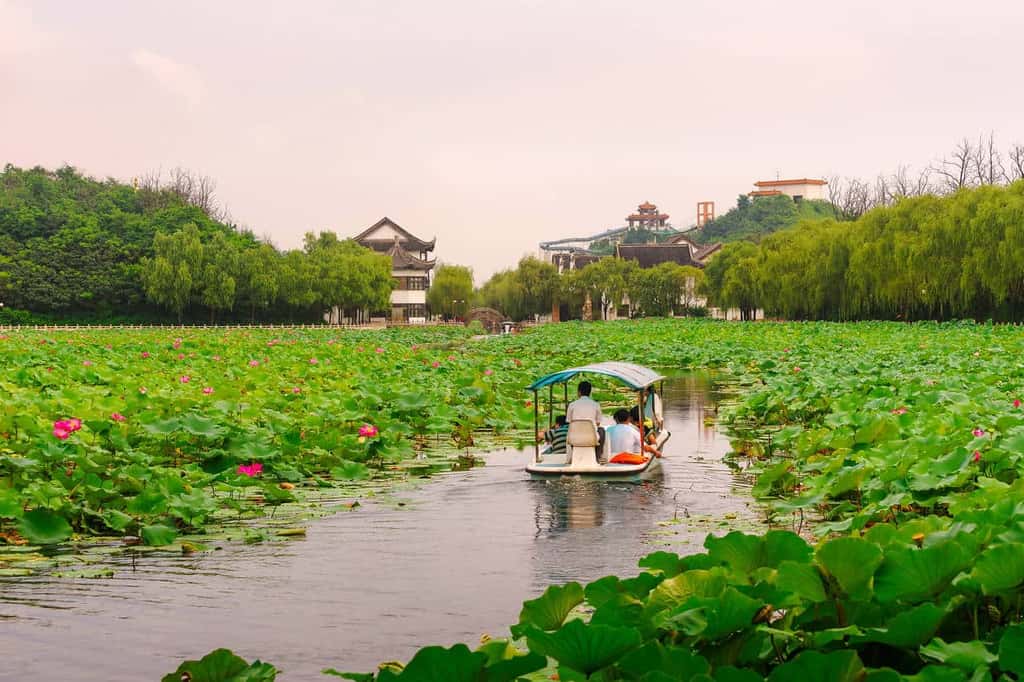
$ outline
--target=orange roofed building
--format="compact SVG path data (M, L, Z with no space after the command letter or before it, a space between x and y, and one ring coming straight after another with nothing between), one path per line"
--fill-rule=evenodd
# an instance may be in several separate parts
M806 199L811 200L825 200L825 189L827 181L820 179L801 178L803 179L791 179L767 181L760 181L753 183L756 189L750 192L748 196L755 197L786 195L797 201Z

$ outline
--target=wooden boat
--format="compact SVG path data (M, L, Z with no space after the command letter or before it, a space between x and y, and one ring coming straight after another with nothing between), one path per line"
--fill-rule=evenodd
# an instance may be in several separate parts
M605 452L598 453L599 439L596 426L589 420L573 420L569 425L565 453L543 452L537 442L533 459L525 468L535 479L569 475L602 478L635 480L649 476L659 468L659 458L648 455L642 463L631 464L609 463L608 438L604 444ZM559 371L540 378L526 388L533 393L535 433L540 429L540 390L548 387L548 406L547 413L549 429L553 424L554 404L554 386L562 384L562 401L567 409L569 402L568 382L579 375L592 374L607 376L637 392L637 404L644 415L643 392L647 389L660 394L654 384L661 384L666 377L648 368L627 362L602 362ZM655 448L661 450L671 434L665 429L658 433ZM641 442L645 440L644 424L640 424Z

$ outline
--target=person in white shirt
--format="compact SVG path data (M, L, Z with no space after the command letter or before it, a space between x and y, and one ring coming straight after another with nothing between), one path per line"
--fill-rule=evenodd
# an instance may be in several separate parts
M642 442L639 428L631 422L631 415L629 410L619 408L614 415L615 424L607 429L607 435L609 442L609 450L613 455L623 453L637 454L648 453L658 457L662 456L661 452L652 446Z
M578 398L567 406L566 419L570 423L575 420L589 420L593 422L597 430L598 436L597 452L600 459L605 439L605 429L600 425L603 417L600 404L591 398L592 385L587 381L581 381L578 386Z

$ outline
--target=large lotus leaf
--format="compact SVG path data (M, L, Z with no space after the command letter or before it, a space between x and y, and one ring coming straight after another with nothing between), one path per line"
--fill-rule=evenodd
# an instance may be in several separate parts
M33 544L55 544L70 538L73 529L63 517L48 509L33 509L23 514L18 524L18 531Z
M594 613L590 621L595 624L610 625L624 627L640 627L644 622L644 603L631 595L623 593L605 601Z
M985 595L1002 592L1016 588L1024 581L1024 544L1016 543L1009 543L988 548L979 556L970 575L980 586Z
M593 607L598 608L607 601L614 598L624 592L620 579L615 576L606 576L585 585L584 592L586 600Z
M796 679L802 682L861 682L866 674L862 662L855 651L837 651L826 654L817 651L809 650L800 653L793 660L776 667L768 678L768 682L789 682Z
M843 591L852 598L860 598L869 593L873 575L883 558L882 552L878 546L859 538L851 537L841 537L826 542L818 549L817 560L830 575L834 577Z
M928 644L919 649L920 655L947 665L959 668L970 673L980 667L989 665L997 660L997 656L991 653L983 642L977 640L966 642L946 642L940 638L935 638Z
M727 583L726 575L719 569L702 570L697 569L687 571L672 578L662 581L652 592L648 600L648 610L654 612L679 605L694 596L705 597L712 597L721 594L726 587Z
M968 566L972 558L960 544L954 541L948 541L942 544L921 549L892 547L886 554L874 577L874 589L877 599L881 602L907 601L914 602L925 600L942 592L958 574Z
M118 510L114 509L106 510L102 515L102 519L107 526L113 530L118 531L122 531L133 521L133 517Z
M177 531L170 527L158 524L143 526L140 532L145 544L152 546L165 546L173 543L177 536Z
M902 611L889 620L883 628L867 628L861 641L870 641L879 642L900 648L915 649L931 639L948 611L932 603L924 603L905 611Z
M190 682L274 682L277 671L271 664L254 661L251 665L227 649L217 649L197 661L186 661L179 666L177 670L164 676L161 682L179 682L187 678Z
M552 585L538 598L524 602L520 615L518 626L512 627L512 633L517 637L522 636L524 626L531 625L544 630L554 630L560 627L570 612L584 600L584 592L582 586L575 582L570 582L562 586Z
M778 589L790 593L795 596L797 604L802 600L816 603L825 601L827 597L821 578L821 574L817 566L807 563L800 563L793 561L784 561L779 564L775 584Z
M547 665L547 657L533 652L522 655L517 655L488 664L484 670L484 674L481 682L512 682L519 679L523 676L541 669Z
M730 587L717 597L707 598L693 597L669 614L666 622L670 622L688 635L699 636L709 640L715 640L738 631L753 627L754 618L764 605L762 601L751 598Z
M694 675L710 673L711 667L707 659L687 649L676 647L666 647L657 641L651 641L625 655L617 664L618 670L633 678L641 678L645 673L657 671L668 674L675 680L688 680Z
M951 667L935 665L928 665L921 669L917 674L900 678L908 682L967 682L967 674L959 669Z
M682 570L682 563L678 554L662 551L658 551L641 558L638 563L639 567L648 569L659 572L665 577L669 578L679 574Z
M579 620L572 620L560 629L552 633L546 632L531 625L526 626L526 636L530 650L547 656L557 661L559 664L588 675L613 663L641 644L641 635L636 629L587 624Z
M0 488L0 518L18 518L24 514L23 505L18 494L14 491L8 488Z
M1019 676L1024 676L1024 625L1018 624L1009 627L1005 630L999 644L998 656L999 666L1002 671L1015 673Z
M397 673L386 667L381 669L377 677L378 682L479 682L487 658L485 654L478 652L471 652L465 644L457 644L448 649L438 646L429 646L420 649L403 669Z
M181 421L177 418L170 418L162 420L155 419L151 421L147 420L142 422L142 427L148 432L154 435L166 437L178 431L181 427Z
M751 670L743 668L737 668L733 666L722 666L716 668L713 679L717 682L765 682L762 676Z
M340 465L331 469L330 474L333 479L338 480L360 480L369 478L370 472L367 466L361 463L343 460Z

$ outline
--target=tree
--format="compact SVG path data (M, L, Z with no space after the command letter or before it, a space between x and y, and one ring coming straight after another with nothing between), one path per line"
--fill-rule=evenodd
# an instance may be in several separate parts
M608 256L588 265L575 272L569 283L571 290L582 298L589 294L593 304L599 306L601 313L601 319L608 319L610 311L623 303L630 290L630 285L635 273L639 268L636 262Z
M204 254L198 228L193 224L189 224L183 229L171 234L157 234L154 240L154 258L141 261L141 276L147 294L152 301L169 308L176 315L180 324L184 309L192 302L193 288L202 280L204 260Z
M294 311L306 311L318 302L318 296L315 285L316 277L316 269L310 258L305 252L298 250L291 250L284 254L280 263L280 277L278 285L278 295L281 301L288 307L290 319L294 319Z
M216 234L212 241L203 247L203 263L201 271L202 275L197 287L203 304L209 309L211 324L215 322L217 312L233 309L236 297L236 275L240 269L241 253L223 234Z
M257 309L266 310L278 296L282 271L281 257L271 244L263 243L257 247L245 250L241 253L239 265L240 281L239 297L248 304L250 311L250 321L255 321Z
M432 312L442 315L446 318L466 318L473 296L473 277L471 269L467 267L454 265L440 265L434 273L433 280L427 292L427 303Z
M313 289L317 294L316 301L325 313L335 309L353 311L365 310L371 312L384 310L388 307L394 282L391 273L391 260L387 255L377 253L360 245L351 239L339 240L334 233L324 232L319 235L307 234L305 239L306 249L314 274Z

